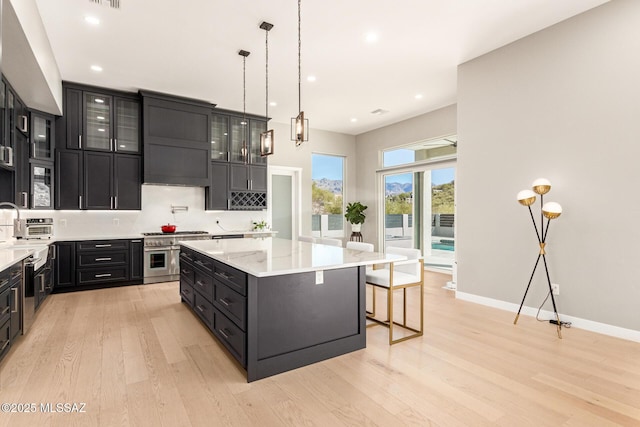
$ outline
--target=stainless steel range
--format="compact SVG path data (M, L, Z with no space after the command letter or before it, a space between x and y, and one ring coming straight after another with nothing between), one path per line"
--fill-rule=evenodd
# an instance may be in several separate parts
M144 284L171 281L179 280L180 275L179 264L179 242L193 240L208 240L212 238L210 234L204 231L180 231L182 232L168 233L155 232L149 233L141 233L145 236L144 241Z

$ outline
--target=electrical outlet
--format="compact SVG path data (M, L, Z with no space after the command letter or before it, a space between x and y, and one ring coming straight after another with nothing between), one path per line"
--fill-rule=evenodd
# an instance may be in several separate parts
M551 287L553 295L559 295L560 293L559 287L560 285L552 282Z

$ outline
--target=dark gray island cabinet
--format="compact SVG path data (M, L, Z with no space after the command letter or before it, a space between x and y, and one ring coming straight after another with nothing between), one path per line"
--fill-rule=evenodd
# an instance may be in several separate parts
M365 265L385 261L385 254L365 253L328 246L268 237L188 242L182 245L180 256L180 290L181 298L246 370L249 382L287 371L366 347L365 302Z

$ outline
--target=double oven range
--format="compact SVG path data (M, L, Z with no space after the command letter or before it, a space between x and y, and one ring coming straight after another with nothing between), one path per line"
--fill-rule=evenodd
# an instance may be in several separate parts
M179 280L180 274L179 263L180 241L207 240L213 239L211 235L204 231L180 231L182 232L168 233L155 232L151 233L143 233L144 237L144 284Z

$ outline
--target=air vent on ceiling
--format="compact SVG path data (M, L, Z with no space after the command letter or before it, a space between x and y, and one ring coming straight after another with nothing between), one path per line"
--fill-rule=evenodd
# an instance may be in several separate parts
M378 108L378 109L371 111L371 114L377 115L381 115L390 112L387 110L383 110L385 109Z
M96 3L101 5L104 4L109 4L110 7L112 8L119 9L120 7L120 0L104 0L104 3L103 2L103 0L88 0L91 2Z

